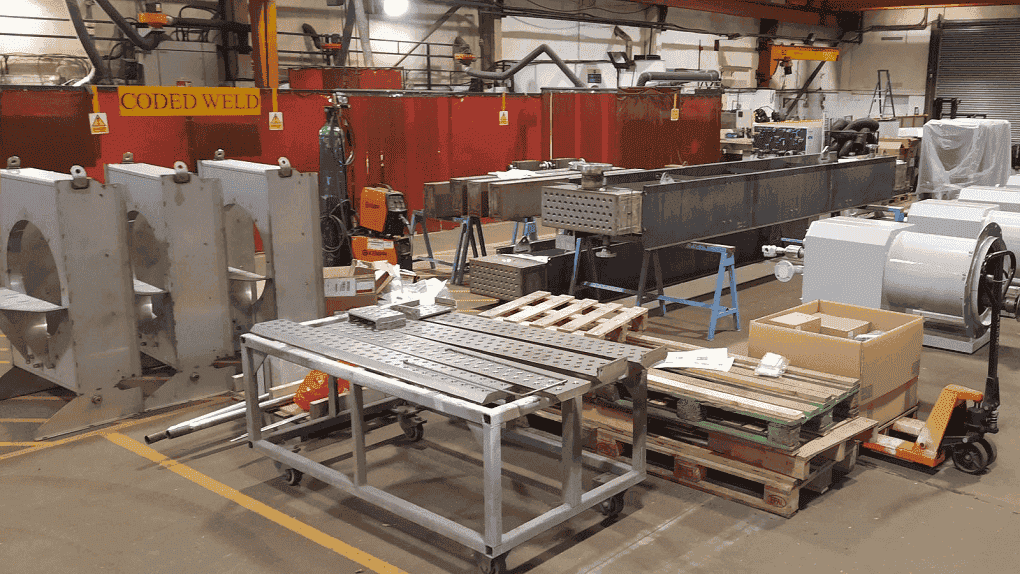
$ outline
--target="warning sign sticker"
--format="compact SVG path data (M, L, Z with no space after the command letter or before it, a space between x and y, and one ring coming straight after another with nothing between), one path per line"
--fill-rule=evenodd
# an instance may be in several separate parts
M673 121L678 121L679 119L680 114L680 110L677 108L672 108L670 112L670 120Z
M282 112L269 112L268 116L269 120L269 129L275 131L280 131L284 129L283 114Z
M103 135L109 133L109 126L106 113L90 113L89 118L90 130L92 135Z
M504 110L499 112L499 126L505 126L509 125L508 111Z

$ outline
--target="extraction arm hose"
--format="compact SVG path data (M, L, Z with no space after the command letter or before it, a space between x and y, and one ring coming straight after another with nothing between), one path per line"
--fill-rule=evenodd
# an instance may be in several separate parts
M504 80L511 77L528 64L544 53L552 60L576 87L585 88L585 84L576 76L559 56L546 44L542 44L510 68L502 72L475 71L469 68L464 71L470 76L490 80Z
M679 70L671 72L645 72L640 75L635 85L638 86L644 86L649 81L697 81L712 82L719 81L720 77L719 72L714 70Z

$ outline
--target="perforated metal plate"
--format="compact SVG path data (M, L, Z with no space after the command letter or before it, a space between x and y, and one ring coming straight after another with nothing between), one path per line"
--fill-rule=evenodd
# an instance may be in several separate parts
M366 326L353 323L339 323L321 327L328 332L414 355L426 359L449 365L465 371L477 373L503 382L525 388L526 392L535 391L557 397L583 387L589 388L591 383L577 378L531 371L495 357L484 356L433 341L405 334L404 329L381 332L372 331Z
M252 333L280 342L320 354L333 359L360 366L428 388L480 404L488 404L498 399L507 397L510 385L473 373L457 369L444 364L341 336L323 329L284 320L275 320L257 324L251 329Z
M447 325L507 338L523 340L564 350L610 359L624 358L633 363L648 367L666 358L665 348L650 349L566 333L562 333L539 328L500 321L459 313L427 319L427 322Z
M584 190L569 184L543 187L542 200L542 216L543 224L553 227L616 236L641 232L641 192L627 189L611 188L599 190Z
M500 337L471 330L462 329L443 324L437 324L441 318L433 318L438 322L413 322L404 327L402 331L422 338L517 361L546 369L602 382L610 382L619 379L626 371L625 361L576 353L558 348L548 347L523 340Z

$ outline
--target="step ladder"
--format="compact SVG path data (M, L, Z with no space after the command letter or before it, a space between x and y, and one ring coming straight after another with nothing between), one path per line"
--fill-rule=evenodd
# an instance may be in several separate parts
M877 103L879 117L886 117L885 110L887 102L892 113L891 117L895 118L896 114L891 84L891 80L889 70L877 70L877 82L869 109L868 116L871 117L872 111ZM883 78L886 86L883 89Z

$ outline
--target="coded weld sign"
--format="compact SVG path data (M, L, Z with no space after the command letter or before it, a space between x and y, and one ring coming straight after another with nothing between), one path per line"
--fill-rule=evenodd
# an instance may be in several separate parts
M121 116L222 116L261 115L261 94L259 88L248 88L157 86L118 86L118 97Z

